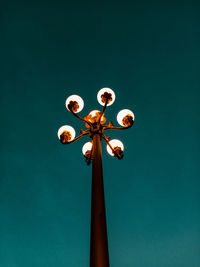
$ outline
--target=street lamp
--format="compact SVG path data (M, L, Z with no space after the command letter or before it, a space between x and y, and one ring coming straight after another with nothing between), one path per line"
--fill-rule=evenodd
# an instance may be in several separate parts
M92 188L91 211L91 222L90 245L90 267L109 267L108 241L107 238L106 215L105 210L104 189L103 182L102 159L101 140L104 140L107 144L107 150L110 155L119 159L123 158L124 145L120 140L116 139L110 140L110 137L106 137L104 133L107 130L122 130L130 128L134 124L135 117L132 111L125 109L120 111L117 116L117 121L123 127L114 127L111 121L108 125L104 125L106 121L105 114L106 107L111 105L115 100L115 94L111 88L102 88L97 95L97 100L103 107L103 111L95 110L91 111L86 117L81 117L76 114L83 109L84 103L81 97L77 95L73 95L67 98L66 103L66 107L75 117L84 122L87 129L85 130L81 129L79 136L75 137L75 131L71 126L67 125L62 126L58 131L58 138L62 144L69 144L76 141L86 135L90 135L91 141L84 144L82 151L88 165L92 162Z

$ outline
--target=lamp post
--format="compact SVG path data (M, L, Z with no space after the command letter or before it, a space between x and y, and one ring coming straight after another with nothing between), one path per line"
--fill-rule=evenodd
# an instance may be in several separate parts
M91 111L86 117L81 117L76 114L83 109L84 103L82 98L76 95L73 95L67 98L66 103L66 107L75 117L84 122L87 129L85 130L80 130L80 135L75 138L75 131L71 126L67 125L62 126L58 131L58 137L62 144L69 144L74 142L86 135L90 135L91 141L85 144L82 149L85 158L88 165L92 162L92 186L91 209L91 222L90 245L90 267L109 267L109 260L108 245L106 221L104 192L102 162L101 140L104 140L107 144L107 150L110 155L122 160L124 147L121 141L116 139L110 140L110 137L106 137L103 131L110 130L122 130L130 128L133 124L135 118L133 112L127 109L121 110L117 116L117 121L123 127L114 127L112 121L107 125L103 125L106 123L105 112L106 108L115 102L115 93L109 88L102 88L98 93L97 97L98 101L103 107L103 111L95 110Z

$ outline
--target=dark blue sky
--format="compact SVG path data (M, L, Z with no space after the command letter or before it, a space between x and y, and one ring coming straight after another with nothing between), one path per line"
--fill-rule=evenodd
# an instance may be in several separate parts
M0 267L89 267L91 176L91 168L86 165L81 152L82 146L89 138L85 139L68 146L61 145L57 138L57 129L64 124L72 125L77 131L85 126L79 122L65 109L65 99L72 94L81 95L85 102L85 109L79 114L85 116L91 110L100 108L95 96L101 87L112 87L116 94L116 102L108 108L106 117L117 125L116 114L120 109L128 108L134 111L136 119L135 126L124 132L110 132L111 137L121 139L125 146L125 158L121 161L108 156L103 142L103 162L110 259L110 267L200 267L200 169L199 165L200 153L199 99L200 77L200 5L198 1L45 1L7 1L2 3L0 13L0 27L1 39L0 43L1 63L0 88L1 92L1 167L0 190Z

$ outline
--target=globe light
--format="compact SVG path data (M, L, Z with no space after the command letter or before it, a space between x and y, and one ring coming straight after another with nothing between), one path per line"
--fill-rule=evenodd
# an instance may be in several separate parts
M134 113L130 110L128 109L124 109L120 111L117 115L117 119L118 123L122 126L131 126L133 123L135 119Z
M91 151L92 147L92 143L90 142L88 142L84 144L82 148L82 152L84 156L85 155L87 151Z
M111 94L111 98L107 105L108 106L112 105L114 103L115 99L115 94L113 90L109 88L105 88L107 87L103 88L98 92L97 97L98 102L103 106L105 105L105 100L103 101L102 99L104 94L106 93Z
M58 136L59 140L63 143L66 143L72 141L75 137L76 134L74 128L68 125L63 125L65 126L60 127L57 134L58 134Z
M124 150L124 146L122 142L120 140L116 139L111 139L113 140L109 141L110 144L114 150L118 148L121 149L122 152ZM109 145L107 145L107 151L111 156L115 156Z
M88 120L92 122L93 122L93 120L96 116L98 118L100 114L100 111L98 110L93 110L88 114L91 115L91 119ZM104 114L101 118L101 122L105 121L104 120Z
M88 114L91 115L93 117L97 115L96 113L101 112L98 110L93 110Z
M78 113L79 112L83 109L84 105L84 101L83 100L80 96L76 95L72 95L70 96L66 99L66 100L65 104L66 108L70 111L68 107L69 104L74 104L73 109L74 113ZM73 103L74 102L76 103Z

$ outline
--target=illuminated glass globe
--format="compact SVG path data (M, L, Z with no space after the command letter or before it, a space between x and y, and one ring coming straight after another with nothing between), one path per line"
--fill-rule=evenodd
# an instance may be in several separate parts
M97 113L101 112L98 110L93 110L88 114L91 115L93 117L97 115Z
M100 115L100 111L98 110L93 110L89 113L89 117L91 115L91 119L89 118L89 121L93 122L94 120L97 121ZM101 122L105 121L104 120L104 114L101 118Z
M115 94L113 90L109 88L105 88L107 87L103 88L98 92L97 97L98 102L103 106L105 105L105 100L107 96L110 96L110 98L108 102L107 106L109 106L113 104L115 100Z
M135 119L134 113L130 110L128 109L124 109L120 111L117 115L117 119L118 123L122 126L131 126L133 123Z
M65 126L60 127L57 134L58 134L58 137L61 142L65 144L66 143L72 141L75 137L76 134L74 128L68 125L63 125Z
M74 113L78 113L79 112L83 109L84 105L84 101L83 100L80 96L76 95L73 95L69 96L66 100L65 104L67 109L70 111L69 107L67 106L70 105L71 105L71 107Z
M124 146L122 142L120 140L116 139L111 139L113 140L109 141L110 144L115 151L121 153L124 151ZM115 155L111 149L109 145L107 145L107 151L111 156L115 156Z
M84 156L86 153L86 152L91 151L92 147L92 143L90 142L88 142L84 144L82 148L82 152Z

